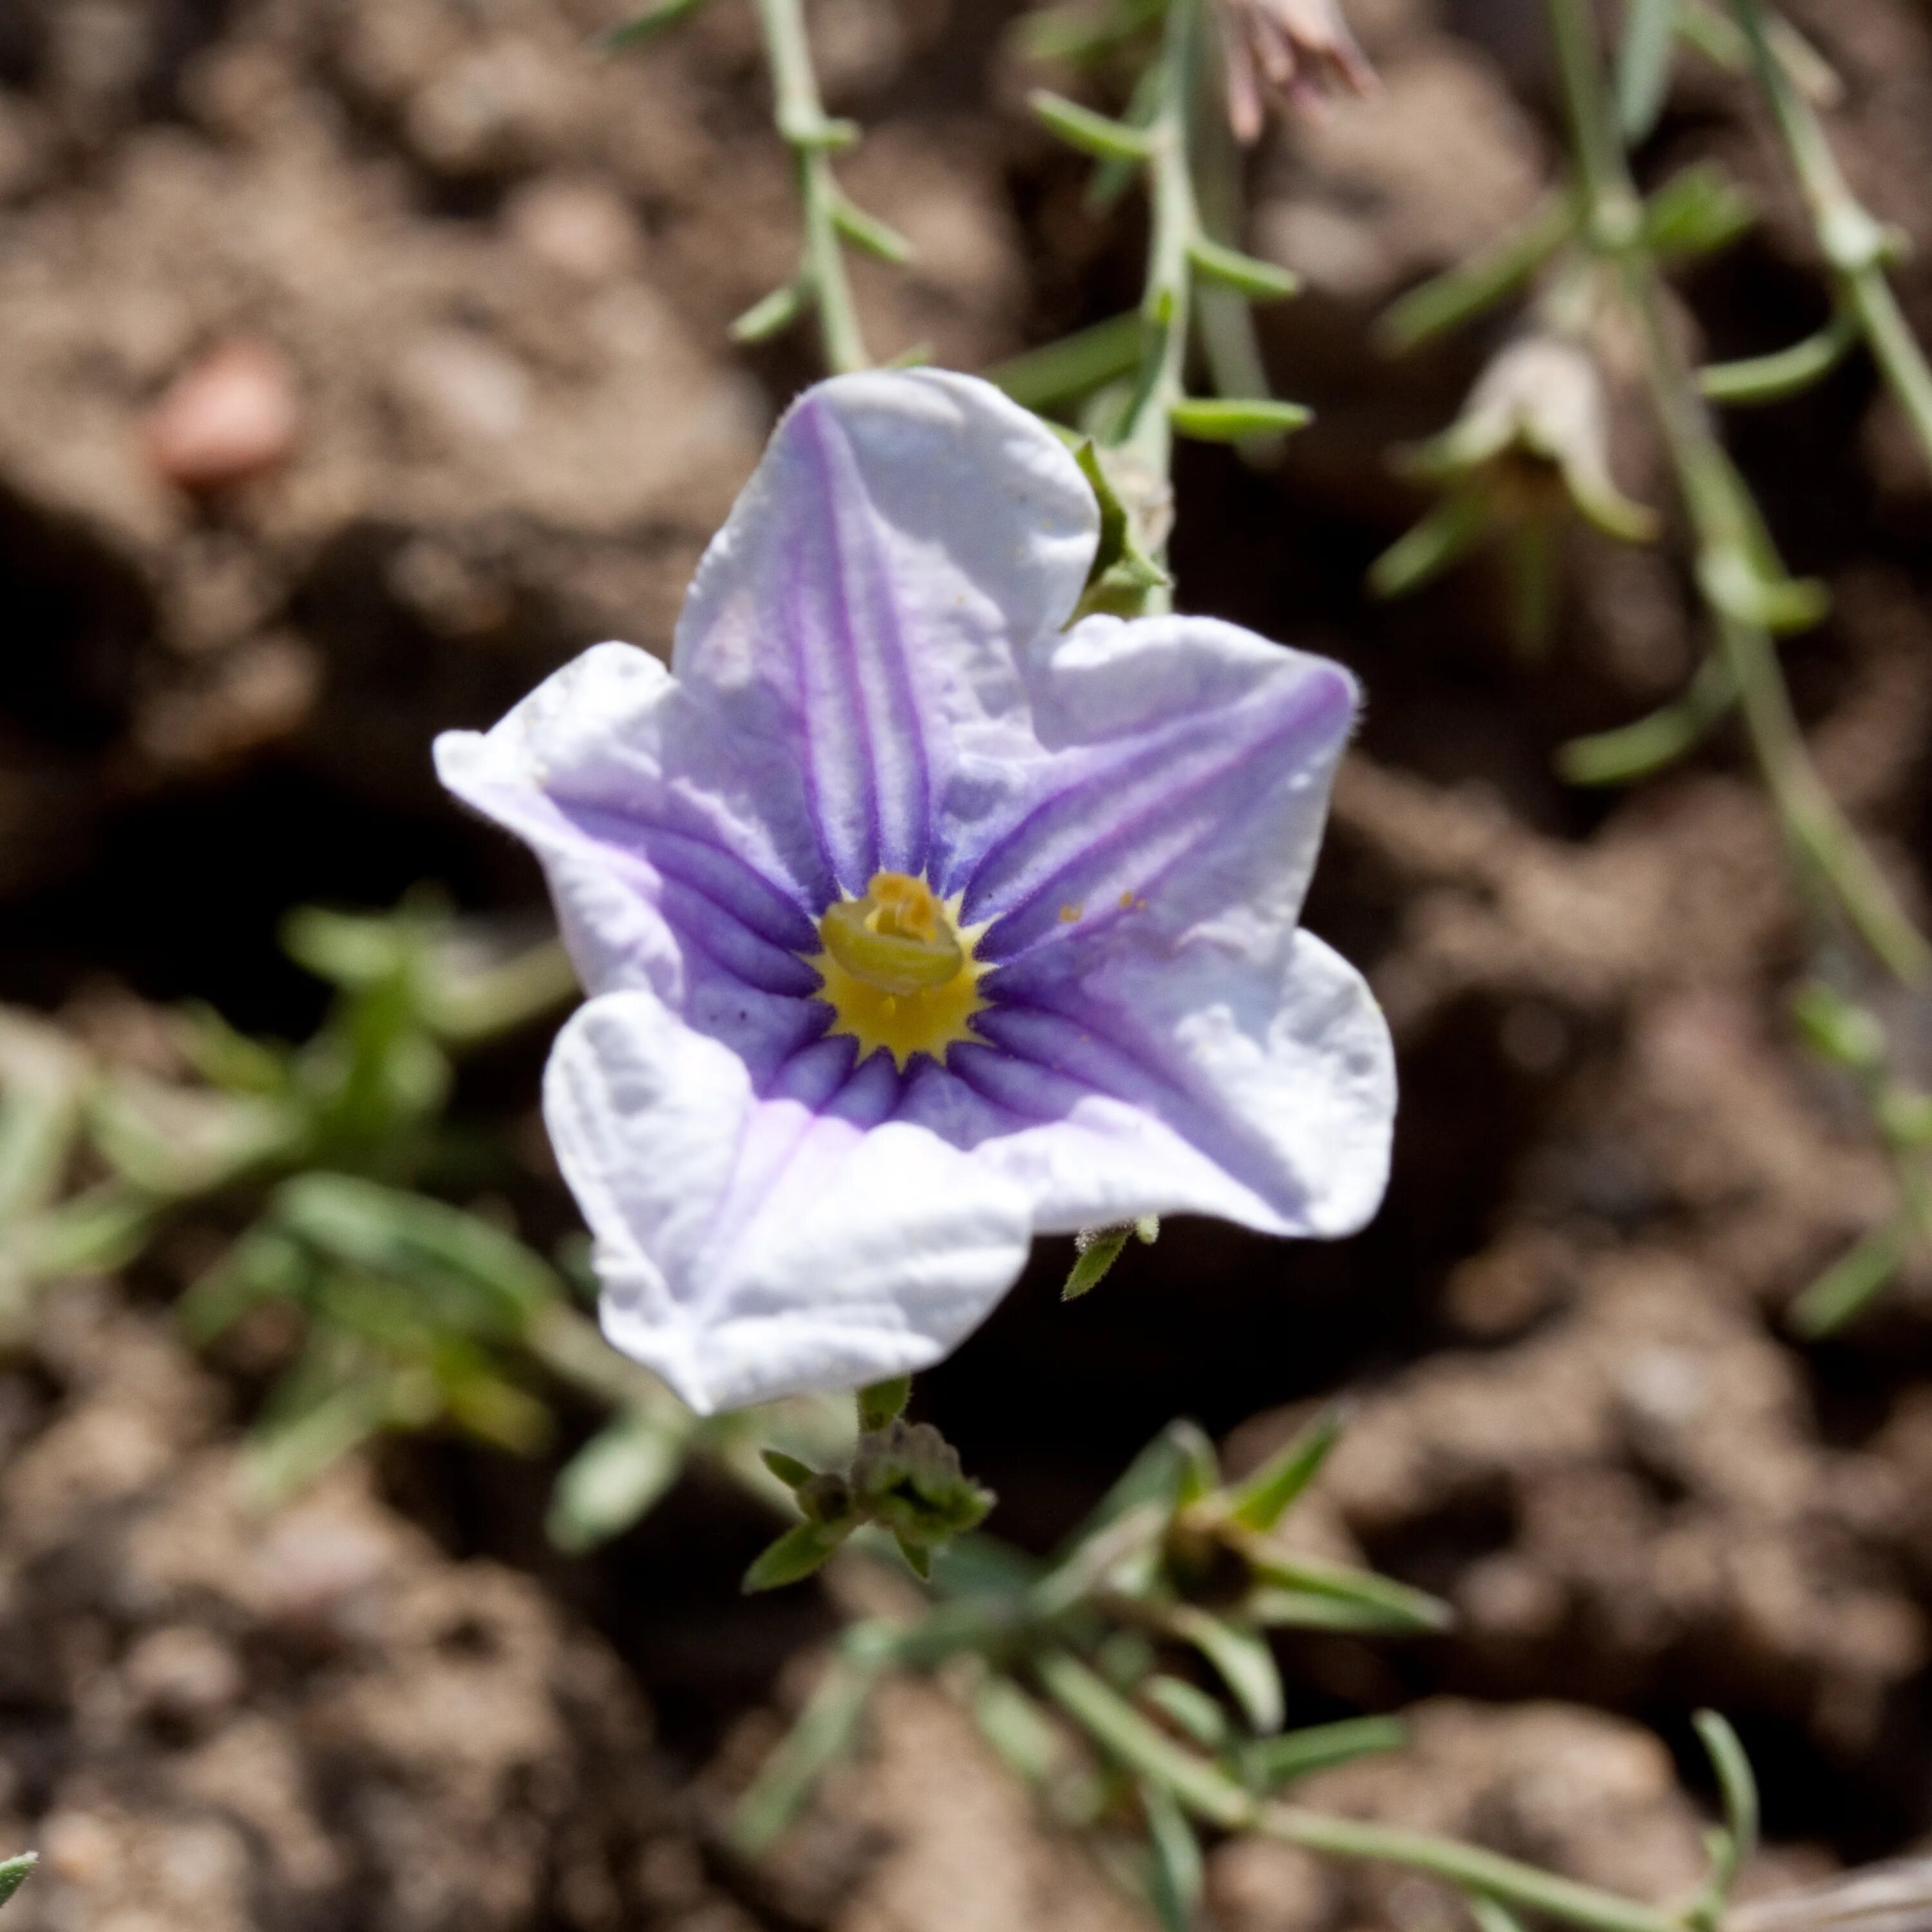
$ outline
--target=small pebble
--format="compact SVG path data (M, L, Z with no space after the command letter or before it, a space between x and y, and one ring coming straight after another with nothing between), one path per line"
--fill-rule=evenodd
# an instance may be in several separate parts
M284 464L295 448L301 430L295 371L282 352L257 340L237 338L213 347L177 376L147 416L142 436L150 461L161 476L187 490L206 491L263 474Z

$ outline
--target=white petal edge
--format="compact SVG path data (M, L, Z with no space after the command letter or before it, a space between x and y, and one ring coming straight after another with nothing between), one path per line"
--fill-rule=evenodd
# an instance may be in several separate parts
M758 1100L738 1057L683 1024L649 992L599 996L578 1010L560 1034L544 1077L544 1112L557 1158L594 1236L604 1330L615 1346L660 1374L694 1410L708 1414L793 1394L848 1389L929 1365L955 1348L1003 1297L1024 1265L1032 1231L1026 1195L1013 1181L922 1127L898 1122L867 1130L790 1101Z

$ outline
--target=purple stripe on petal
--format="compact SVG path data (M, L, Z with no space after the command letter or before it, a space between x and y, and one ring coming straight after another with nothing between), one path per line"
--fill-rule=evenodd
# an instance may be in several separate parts
M559 814L587 838L617 854L636 855L666 879L676 879L704 896L745 927L749 934L777 948L794 952L816 950L818 940L814 920L795 895L726 847L708 827L688 833L632 812L583 805L562 798L555 801Z
M824 849L841 884L856 892L879 869L922 871L929 836L929 780L924 755L925 728L913 688L902 620L865 482L836 418L821 404L808 400L797 409L791 424L812 480L794 488L782 544L779 601L790 649L813 803Z
M1028 1086L1026 1074L1004 1067L998 1076L1013 1094L1070 1090L1105 1095L1136 1108L1163 1124L1242 1186L1292 1211L1283 1199L1283 1180L1278 1158L1264 1138L1246 1127L1239 1114L1195 1094L1118 1024L1097 1007L1084 1005L1077 1016L1032 1004L988 1009L977 1022L987 1041L1030 1072L1036 1085Z
M1070 776L986 853L966 892L962 916L968 924L993 922L979 950L982 958L1005 963L1051 940L1089 937L1135 912L1186 861L1238 838L1234 826L1283 785L1312 776L1318 755L1336 742L1352 706L1352 691L1337 672L1267 685L1245 700L1142 736L1126 748L1077 755L1062 764Z

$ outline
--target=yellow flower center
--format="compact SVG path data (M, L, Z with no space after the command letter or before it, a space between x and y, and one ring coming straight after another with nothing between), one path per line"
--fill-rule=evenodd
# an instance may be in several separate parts
M854 1037L862 1059L876 1050L890 1051L901 1071L921 1052L942 1061L952 1045L974 1037L970 1022L988 1004L977 992L978 981L986 968L973 956L984 926L962 932L958 923L960 898L942 902L923 880L904 874L883 872L873 876L864 898L845 899L828 908L818 927L824 950L808 961L821 977L820 994L836 1016L830 1033Z

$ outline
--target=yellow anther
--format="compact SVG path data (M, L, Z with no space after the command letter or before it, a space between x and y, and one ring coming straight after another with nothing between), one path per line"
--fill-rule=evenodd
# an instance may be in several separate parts
M865 898L840 902L829 908L820 925L820 938L830 956L854 978L892 995L910 995L946 986L959 974L965 957L944 908L923 881L902 874L882 872L874 875Z
M832 1031L857 1039L862 1057L881 1048L891 1052L901 1070L920 1052L942 1060L950 1046L972 1036L970 1018L986 1005L976 989L982 968L972 956L980 928L962 934L957 923L958 904L942 902L922 880L904 874L882 872L872 877L864 898L842 901L827 909L818 926L824 951L809 962L820 974L820 996L834 1010Z

